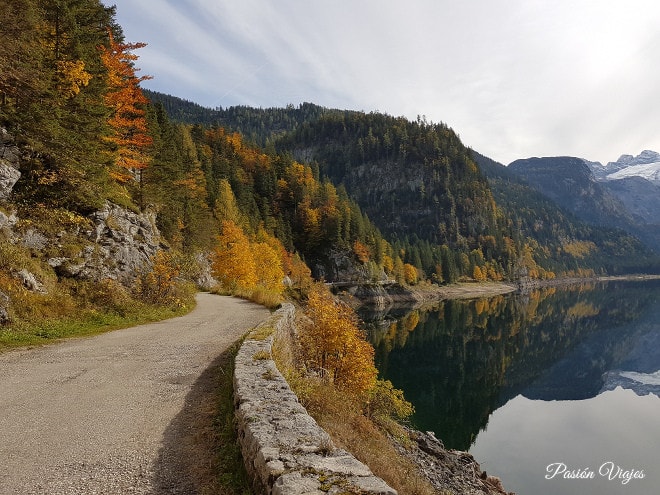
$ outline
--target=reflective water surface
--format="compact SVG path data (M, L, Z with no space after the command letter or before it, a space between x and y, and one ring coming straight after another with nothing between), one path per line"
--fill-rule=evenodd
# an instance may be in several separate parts
M519 493L652 494L660 481L658 464L660 457L660 282L649 282L613 282L541 290L477 300L442 302L430 310L363 315L376 353L377 364L383 378L391 380L417 408L412 424L419 429L434 431L447 447L471 451L487 472L502 477L505 488Z

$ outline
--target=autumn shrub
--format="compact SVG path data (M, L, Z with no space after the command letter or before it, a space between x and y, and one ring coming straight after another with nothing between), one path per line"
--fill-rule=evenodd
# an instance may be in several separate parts
M316 284L309 295L305 312L310 322L301 329L300 338L303 362L308 369L313 371L326 381L335 385L338 389L357 395L363 394L372 388L376 380L377 371L374 362L374 349L366 340L365 336L359 328L355 312L347 305L335 299L328 289L322 284Z
M186 304L186 300L190 298L192 289L188 288L184 282L178 278L180 273L180 267L172 253L160 249L152 258L152 268L140 273L135 281L133 289L134 294L141 300L150 304L173 305L177 306Z
M277 366L305 408L331 437L336 445L349 451L400 493L427 495L435 493L432 487L419 472L419 468L396 451L390 439L390 435L403 436L402 429L395 422L406 419L412 412L412 405L405 400L401 391L394 388L391 383L377 380L373 357L373 350L360 331L355 313L350 307L335 300L330 292L321 284L314 284L310 290L306 310L296 312L297 338L290 334L278 334L273 345L272 354ZM343 373L356 373L353 380L343 379ZM366 345L352 346L359 340Z
M78 282L74 285L73 290L76 297L87 309L97 310L101 309L113 312L119 315L128 315L135 306L135 302L128 289L116 280L112 279L105 279L98 282Z
M366 416L391 433L395 433L397 422L408 419L414 412L414 406L404 398L403 391L395 388L389 380L378 380L369 393L369 399L365 408L365 414Z
M280 293L272 290L268 290L260 286L258 286L252 291L247 298L251 301L266 307L270 309L275 309L281 305L282 301L282 297Z

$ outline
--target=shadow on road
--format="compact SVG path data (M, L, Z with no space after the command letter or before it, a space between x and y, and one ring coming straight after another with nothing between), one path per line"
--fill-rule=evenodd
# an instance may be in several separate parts
M236 343L227 351L216 358L195 383L186 397L184 407L167 428L163 437L163 442L153 466L152 495L194 495L244 493L249 490L240 452L237 442L233 422L233 377L234 359L240 343Z

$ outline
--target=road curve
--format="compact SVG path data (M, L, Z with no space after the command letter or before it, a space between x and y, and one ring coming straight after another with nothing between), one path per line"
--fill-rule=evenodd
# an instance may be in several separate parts
M213 379L209 370L220 367L219 358L231 345L269 314L263 307L238 299L199 293L197 308L186 316L108 333L90 338L70 340L41 348L15 350L0 355L0 494L64 494L192 494L200 492L191 466L212 462L208 459L194 459L192 444L211 432L197 430L199 415L208 415L213 395Z

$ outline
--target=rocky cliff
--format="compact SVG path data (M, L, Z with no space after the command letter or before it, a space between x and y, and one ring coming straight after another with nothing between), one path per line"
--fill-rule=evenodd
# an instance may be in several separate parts
M22 216L17 205L12 202L12 194L15 186L21 177L20 166L22 161L29 158L29 150L22 150L4 128L0 130L0 242L4 247L5 259L0 265L1 269L28 291L46 293L44 277L55 280L66 278L91 281L113 279L127 286L131 285L139 273L151 267L151 259L162 246L160 233L156 225L156 214L152 211L136 212L106 201L102 208L84 217L72 212L49 212L41 205L28 205L24 209L41 218L39 222L30 216ZM0 324L7 323L12 302L8 294L0 291ZM7 252L15 253L12 259L8 257Z

